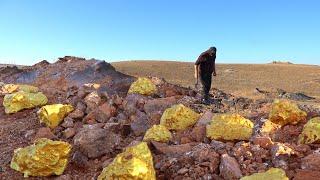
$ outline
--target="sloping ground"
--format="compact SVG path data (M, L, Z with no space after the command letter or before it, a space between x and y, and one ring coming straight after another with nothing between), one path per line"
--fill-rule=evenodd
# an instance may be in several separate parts
M319 79L320 70L320 66L287 64L217 64L217 75L213 80L212 88L217 88L227 92L241 96L255 97L257 95L255 92L255 88L265 89L266 90L271 91L278 88L291 92L301 92L311 96L320 97L320 77ZM193 67L193 63L183 62L153 61L126 61L124 62L116 62L112 64L118 71L135 76L143 76L148 75L165 78L168 82L182 85L186 87L190 86L194 87Z
M4 107L0 105L0 179L23 179L23 174L10 168L10 162L12 158L14 149L30 145L38 138L42 137L69 142L73 146L67 167L62 175L49 177L45 179L96 179L105 167L109 165L115 157L127 147L141 142L146 131L151 127L158 124L165 109L177 104L182 104L198 113L202 113L199 120L185 129L177 131L171 129L172 139L165 143L154 142L147 143L153 157L153 164L157 179L233 179L259 172L263 172L273 167L281 168L289 178L306 179L317 178L320 170L318 165L320 161L320 155L318 155L319 144L315 143L307 145L297 143L298 137L307 121L314 117L320 116L320 106L302 105L303 101L299 101L299 108L307 112L306 117L296 124L289 124L277 129L266 135L261 134L264 123L268 118L273 100L272 96L259 99L253 99L232 95L217 89L212 89L211 94L213 101L211 105L204 105L200 103L200 94L194 90L167 83L162 79L155 77L150 78L158 90L154 95L146 96L135 94L127 94L129 87L135 78L118 72L109 64L102 61L80 59L73 57L65 57L52 64L42 62L30 67L25 67L21 69L13 68L0 68L0 82L9 83L29 83L37 86L50 99L48 104L59 103L69 103L76 109L65 118L57 128L50 129L40 122L37 114L38 108L22 111L12 114L5 114ZM241 140L212 140L206 137L206 126L213 117L227 113L238 113L253 123L252 135L249 139ZM0 96L0 103L3 103L3 96ZM222 128L220 134L225 133ZM37 177L30 179L44 179ZM179 118L182 114L176 113ZM238 129L235 125L234 132Z

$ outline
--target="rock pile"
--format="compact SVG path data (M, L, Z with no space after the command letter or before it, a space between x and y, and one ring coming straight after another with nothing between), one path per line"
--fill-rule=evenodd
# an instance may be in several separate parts
M0 112L3 119L8 123L24 119L35 122L35 126L21 134L28 139L28 143L17 143L10 148L11 170L8 164L4 164L0 173L5 178L12 176L43 176L58 175L62 178L77 179L194 179L297 179L310 179L318 177L320 157L319 152L319 109L298 105L293 102L281 99L273 101L266 99L254 100L230 95L215 89L211 93L216 102L207 106L199 103L199 94L193 90L170 84L156 77L133 78L117 72L107 64L93 60L87 61L75 58L66 57L53 64L36 65L26 70L18 71L12 76L20 76L31 71L38 72L39 76L34 79L32 91L20 83L16 85L7 78L1 79L2 94L0 98L3 106ZM60 78L60 83L57 87L52 84L37 84L41 81L54 78ZM56 70L56 75L52 74L57 67L67 67L60 72ZM97 80L87 76L88 72L93 73ZM41 97L34 96L41 91ZM39 68L47 68L46 73ZM32 103L37 99L41 103ZM26 98L22 95L29 93ZM15 105L20 103L26 106Z

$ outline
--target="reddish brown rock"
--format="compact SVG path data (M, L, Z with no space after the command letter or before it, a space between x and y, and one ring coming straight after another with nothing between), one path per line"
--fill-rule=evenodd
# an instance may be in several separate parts
M81 101L77 103L76 108L77 109L83 112L85 112L86 108L86 104L83 102Z
M184 153L177 154L173 154L167 155L169 154L154 155L155 168L157 171L157 179L162 179L160 178L167 179L215 179L219 176L217 175L220 160L220 156L213 149L210 145L202 143L192 146L191 150ZM215 176L212 175L216 174Z
M186 144L192 142L188 137L182 137L180 140L180 144Z
M70 128L74 126L74 120L72 118L68 117L66 117L61 125L61 126L66 128Z
M83 118L85 114L84 113L84 112L79 109L77 109L75 110L68 115L68 117L69 117L73 119L79 119Z
M48 127L42 127L40 128L39 128L34 138L34 140L42 138L53 139L57 138L56 137L52 132L50 128Z
M86 113L89 113L97 108L101 101L101 97L97 94L99 93L95 91L93 92L92 92L85 97L84 100L85 103L87 108L86 109Z
M301 166L302 169L308 170L319 171L320 173L320 154L314 153L315 154L311 154L302 159Z
M257 137L253 137L252 140L253 144L258 145L263 148L268 149L270 149L274 143L272 142L271 138L266 136L259 137L255 136Z
M196 145L196 143L190 143L179 145L168 145L166 144L153 141L152 140L152 145L154 146L157 151L163 154L170 155L180 154L187 153L185 152L191 151L192 147Z
M128 116L129 116L136 113L137 110L143 111L144 106L145 102L149 99L147 97L139 94L128 94L123 103L124 107L124 109L126 112Z
M294 176L293 180L319 180L320 174L320 172L319 171L303 170L298 169L296 174Z
M192 139L197 142L203 142L206 137L206 126L202 125L198 125L200 126L195 126L192 130L191 135Z
M88 160L89 160L87 156L86 156L82 153L79 151L75 151L72 156L71 159L71 163L77 166L77 167L84 168L88 166Z
M96 113L97 112L93 111L91 112L83 119L83 123L88 124L93 124L97 123L96 118Z
M64 137L67 139L68 139L74 136L76 132L74 128L68 128L64 130L63 133Z
M96 113L96 120L99 122L107 122L110 118L115 116L117 112L116 108L108 103L105 103L100 106L99 107Z
M148 116L152 123L151 125L159 124L160 120L162 115L165 110L173 105L177 102L177 99L174 97L170 97L166 98L162 98L147 100L144 105L144 110Z
M220 155L217 153L215 151L210 145L202 143L200 143L192 148L191 151L186 154L187 156L192 157L195 161L204 166L206 166L210 168L210 172L213 173L218 171L218 169L220 161Z
M207 110L209 111L205 111L201 116L196 125L196 126L203 125L207 125L212 119L214 115L215 114L211 112L213 111Z
M240 169L240 167L236 159L232 157L227 154L223 154L221 157L221 160L219 168L220 170L220 176L221 176L225 179L231 180L234 179L238 179L242 177L242 173Z
M306 155L311 153L311 147L309 145L305 144L300 144L294 147L295 152L296 150L299 154Z
M64 175L61 175L57 177L54 178L54 180L72 180L72 176L68 174Z

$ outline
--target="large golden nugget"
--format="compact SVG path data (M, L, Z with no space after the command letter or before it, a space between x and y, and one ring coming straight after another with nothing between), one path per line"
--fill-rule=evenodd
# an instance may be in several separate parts
M165 110L161 117L160 124L166 127L167 129L172 130L182 130L186 129L186 128L194 125L198 120L200 116L201 115L195 112L191 109L187 107L186 107L182 104L177 104L179 105L175 105Z
M299 136L298 142L301 144L307 144L316 143L320 143L320 117L317 117L310 120L305 124L302 132Z
M152 155L148 147L146 142L142 142L137 145L130 147L126 148L126 150L122 153L118 154L111 164L104 168L101 174L99 175L98 180L154 180L156 179L155 175L155 171L153 165L153 160Z
M30 93L22 91L21 91L14 93L5 95L3 102L3 106L5 107L5 111L7 114L11 113L15 113L21 110L26 109L34 108L35 107L45 105L48 101L47 97L41 92L35 93Z
M44 138L36 140L35 144L28 146L24 148L19 148L15 150L10 166L13 169L23 173L25 177L32 176L44 176L57 175L61 175L64 171L68 162L68 157L71 150L71 146L69 143L61 141L54 141Z
M282 126L289 124L297 124L298 122L306 119L307 113L299 109L297 105L287 100L275 100L272 106L271 112L270 112L269 116L269 120L273 122Z
M286 175L285 171L279 168L270 168L269 170L263 173L255 173L249 176L242 177L240 180L289 180L289 179Z
M206 127L206 133L208 138L218 140L249 140L253 132L253 130L254 124L249 120L237 114L223 114L225 115L220 115L213 117L212 121Z
M157 88L156 87L153 83L149 78L141 78L141 77L131 84L131 85L128 92L130 94L135 93L145 95L151 95L156 93L157 92Z
M153 125L150 129L146 130L148 131L146 132L143 140L146 141L154 141L166 143L167 142L171 139L172 139L172 137L171 133L165 126L161 125Z
M42 107L38 112L39 117L41 122L44 122L48 127L53 128L57 127L59 124L64 118L66 116L75 109L70 105L56 104L52 104L54 105L47 105Z

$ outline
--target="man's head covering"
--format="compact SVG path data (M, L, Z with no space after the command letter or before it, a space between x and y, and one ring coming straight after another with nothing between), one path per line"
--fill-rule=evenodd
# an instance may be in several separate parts
M216 47L211 47L210 46L209 51L214 52L215 52L217 51Z

